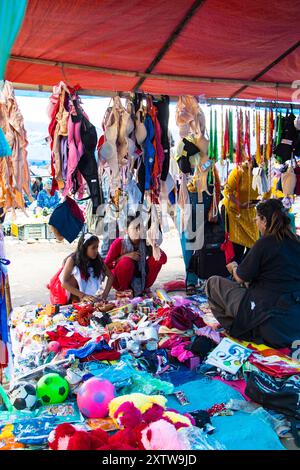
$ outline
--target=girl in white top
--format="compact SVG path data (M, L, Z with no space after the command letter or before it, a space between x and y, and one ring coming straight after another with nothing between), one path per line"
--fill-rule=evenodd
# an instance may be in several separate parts
M102 300L106 300L112 286L113 280L113 276L109 269L99 255L99 240L97 236L87 233L80 238L76 251L68 257L60 276L62 287L70 293L70 302L83 301L92 302ZM106 285L102 294L96 296L105 277L107 277Z

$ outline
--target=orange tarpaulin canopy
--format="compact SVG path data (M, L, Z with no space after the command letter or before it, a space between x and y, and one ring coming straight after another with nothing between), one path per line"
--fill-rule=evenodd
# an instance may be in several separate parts
M180 95L185 94L203 95L207 98L216 97L227 97L295 101L300 99L294 80L300 80L300 50L299 46L300 0L242 0L92 0L29 0L23 24L13 48L6 72L6 79L12 82L51 86L63 79L71 85L79 84L83 89L118 91L142 90L154 94Z

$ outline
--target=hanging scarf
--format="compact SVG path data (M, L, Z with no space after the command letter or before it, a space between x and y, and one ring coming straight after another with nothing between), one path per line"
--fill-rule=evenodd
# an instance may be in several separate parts
M274 125L273 110L270 110L268 113L268 126L267 145L267 156L266 154L267 160L270 160L272 155L272 143L273 139Z
M264 135L263 152L263 162L266 162L267 144L267 128L268 124L267 119L267 109L265 109L264 116Z
M224 120L223 109L223 105L221 108L221 150L220 155L221 153L221 158L224 159Z
M218 146L217 129L217 112L215 109L214 114L214 122L213 139L213 160L216 162L218 158Z
M240 111L237 111L236 118L237 122L236 123L237 134L236 135L236 164L238 165L242 163L241 143L241 116L239 112Z
M213 155L214 147L213 149L214 144L213 133L213 112L211 107L210 112L210 129L209 144L208 155L209 159L213 159Z
M225 127L223 140L222 155L222 159L224 160L228 158L229 158L230 149L229 134L229 127L228 112L226 109L225 120Z
M247 158L250 162L251 158L250 141L250 116L249 112L246 112L245 117L245 126L244 145Z
M256 162L259 166L261 163L261 157L260 138L260 131L261 127L260 115L260 111L256 111L255 114L255 120L256 138Z
M146 281L146 245L145 240L140 240L139 244L139 248L138 250L140 255L140 259L136 263L137 267L138 275L134 275L131 283L131 287L133 291L135 297L141 295L145 289ZM136 250L128 235L125 236L122 242L122 255L132 252Z
M232 110L230 110L229 113L229 159L232 164L233 161L233 117Z

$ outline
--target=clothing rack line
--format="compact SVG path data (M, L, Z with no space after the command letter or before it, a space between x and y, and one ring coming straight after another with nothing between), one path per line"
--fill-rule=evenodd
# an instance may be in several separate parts
M209 98L205 99L200 95L199 100L200 104L214 105L241 106L245 107L264 108L277 109L275 108L289 109L292 105L294 110L300 109L300 103L294 102L267 101L253 100L246 100L226 98ZM133 96L132 92L115 92L103 90L98 90L78 89L78 95L85 96L109 98L113 97L117 95L123 98L129 98ZM12 82L13 86L15 90L43 92L52 94L53 90L53 86L41 85L34 85ZM178 99L178 96L170 96L170 101L175 103ZM156 99L162 95L154 95Z

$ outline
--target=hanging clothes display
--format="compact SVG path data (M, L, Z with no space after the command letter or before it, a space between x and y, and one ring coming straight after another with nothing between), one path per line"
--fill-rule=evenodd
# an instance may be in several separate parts
M27 145L28 145L26 132L24 126L24 120L15 97L13 88L11 82L5 81L0 88L0 120L2 156L0 159L0 206L6 211L10 209L20 208L24 208L23 192L30 198L30 181L29 168L27 160Z
M76 88L69 87L63 81L53 88L53 93L50 98L48 112L50 119L49 129L51 156L51 172L53 177L52 190L53 192L57 189L63 190L64 196L77 194L80 199L84 194L84 184L83 177L86 182L89 190L89 195L92 201L93 214L96 214L97 209L103 202L103 196L98 173L98 168L95 154L97 143L97 135L95 127L91 124L86 114L82 109Z

